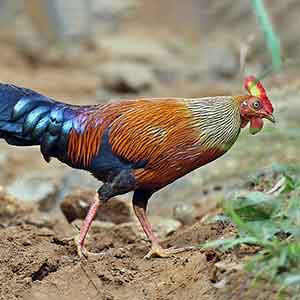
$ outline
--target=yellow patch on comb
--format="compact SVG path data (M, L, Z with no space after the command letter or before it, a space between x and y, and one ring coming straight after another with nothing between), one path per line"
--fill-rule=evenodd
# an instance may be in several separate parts
M251 95L262 99L266 97L266 92L261 82L256 79L253 75L247 76L244 82L244 86L245 88L249 93Z
M261 93L261 92L257 86L253 83L249 83L248 89L250 94L253 96L260 97Z
M244 86L250 95L258 98L262 101L265 111L272 115L273 112L273 108L272 104L267 95L266 91L261 82L256 79L253 75L249 75L251 76L246 77L244 82Z

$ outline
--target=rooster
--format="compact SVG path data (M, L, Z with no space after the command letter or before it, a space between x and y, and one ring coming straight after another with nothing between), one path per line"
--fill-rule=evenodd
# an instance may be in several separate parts
M272 105L262 84L251 75L245 79L244 85L248 93L240 96L221 96L190 99L178 98L136 99L97 105L79 106L59 102L32 90L8 84L0 84L0 137L12 145L23 146L40 145L41 154L47 162L53 157L73 168L82 169L88 171L103 183L97 193L81 228L80 233L76 241L79 256L89 254L84 247L85 239L98 208L114 196L134 191L132 202L135 213L145 233L151 242L151 249L146 256L167 257L177 253L191 249L191 247L163 249L152 229L146 214L147 204L152 194L192 171L218 158L228 151L238 138L241 129L250 123L250 134L255 134L262 129L264 117L274 123Z

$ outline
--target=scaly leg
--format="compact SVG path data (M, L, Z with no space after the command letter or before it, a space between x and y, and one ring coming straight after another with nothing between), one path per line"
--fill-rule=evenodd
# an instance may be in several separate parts
M98 208L101 206L101 202L97 193L94 198L94 202L93 203L89 209L87 216L86 216L82 225L80 231L79 237L75 236L75 241L77 246L77 250L79 257L83 257L83 256L87 257L89 253L88 253L84 247L84 243L86 236L97 213Z
M152 192L136 190L134 194L133 199L133 207L136 215L145 233L151 242L151 249L145 257L145 258L158 257L169 257L175 254L196 249L195 247L170 248L166 249L162 248L159 243L159 240L153 231L150 223L146 215L146 210L148 201L152 194Z

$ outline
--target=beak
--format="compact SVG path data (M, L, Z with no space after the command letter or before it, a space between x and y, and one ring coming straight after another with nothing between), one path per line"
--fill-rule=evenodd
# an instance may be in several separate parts
M264 117L273 123L276 123L275 118L273 115L267 115Z

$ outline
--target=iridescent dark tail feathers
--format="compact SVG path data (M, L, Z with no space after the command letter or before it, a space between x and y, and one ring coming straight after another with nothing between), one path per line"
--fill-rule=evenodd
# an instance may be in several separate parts
M72 106L67 104L58 102L48 97L42 95L34 91L9 84L0 84L0 137L6 140L9 144L21 146L40 145L42 154L47 162L52 155L59 149L66 147L67 139L68 134L73 125L73 120L76 115L76 106Z

